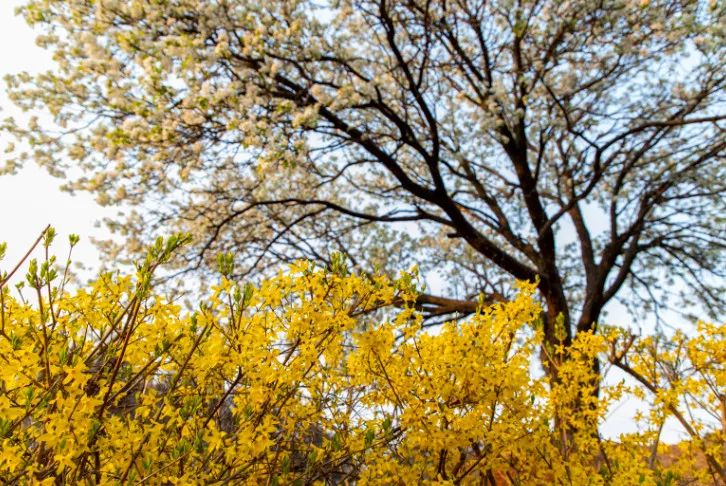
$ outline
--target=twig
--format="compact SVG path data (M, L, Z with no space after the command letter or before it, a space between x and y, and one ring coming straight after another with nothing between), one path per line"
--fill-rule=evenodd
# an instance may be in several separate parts
M30 248L18 263L2 281L0 281L0 288L1 290L10 279L17 271L27 259L37 246L51 226L52 225L48 224Z

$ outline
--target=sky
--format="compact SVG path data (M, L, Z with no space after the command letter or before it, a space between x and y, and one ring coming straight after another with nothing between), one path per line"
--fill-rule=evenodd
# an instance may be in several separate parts
M42 168L30 161L14 175L0 175L0 243L7 242L8 250L5 258L0 264L0 269L7 270L18 262L47 225L53 225L58 233L56 250L59 257L67 252L67 235L73 233L80 235L81 239L73 254L73 260L88 269L80 276L91 277L100 266L99 254L92 242L92 238L107 238L110 234L96 223L102 218L116 213L115 209L99 206L91 195L84 193L71 195L61 190L62 180L51 176ZM48 53L35 45L33 31L22 18L14 15L15 8L21 4L22 0L0 0L0 67L0 77L22 71L36 73L52 68L53 63ZM635 431L631 418L638 405L631 400L614 408L603 430L607 436L614 437L619 433ZM25 116L7 99L4 83L0 83L0 118L11 116L21 118ZM676 423L666 424L663 435L668 442L674 442L686 436ZM10 139L0 132L0 166L4 165L4 150ZM616 322L627 318L617 308L610 311L609 321ZM20 276L24 274L21 267Z
M28 249L46 226L50 224L55 227L59 235L56 241L58 253L65 255L67 248L67 234L74 233L81 235L81 241L74 250L74 260L92 268L98 264L98 253L91 241L92 237L105 237L108 233L94 226L94 222L106 215L112 214L112 210L99 206L89 194L71 195L60 190L61 180L51 176L30 160L15 176L0 176L0 212L2 219L0 226L0 241L8 244L7 256L1 265L5 268L16 263ZM14 15L15 8L23 2L19 0L0 0L0 60L0 77L19 71L40 72L52 65L49 53L35 45L33 32L23 19ZM0 118L25 116L7 99L4 83L0 83ZM0 132L0 166L4 165L5 149L10 137Z

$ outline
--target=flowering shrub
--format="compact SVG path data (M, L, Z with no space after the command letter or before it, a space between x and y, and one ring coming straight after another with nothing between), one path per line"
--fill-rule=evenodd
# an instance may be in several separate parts
M175 236L163 243L160 239L133 276L107 273L73 294L66 292L50 257L40 264L32 260L25 284L35 299L13 298L3 276L0 353L0 482L20 484L192 484L336 484L350 482L361 484L675 484L679 481L718 482L723 470L723 422L696 419L683 413L682 406L717 412L724 404L724 326L703 325L702 333L692 341L680 334L664 352L653 339L636 340L617 330L582 334L569 349L543 349L534 284L522 283L516 300L489 307L466 319L444 325L437 333L421 331L422 315L415 309L416 274L404 273L397 279L351 274L340 261L327 271L301 261L256 287L231 282L232 264L228 255L220 258L221 281L193 313L154 290L153 273L184 240ZM626 393L653 393L654 405L641 434L621 437L619 442L601 440L596 430L609 404ZM693 437L675 460L659 461L658 423L676 413ZM600 355L640 377L638 386L617 385L593 394L594 357ZM559 371L554 382L533 368L540 351Z

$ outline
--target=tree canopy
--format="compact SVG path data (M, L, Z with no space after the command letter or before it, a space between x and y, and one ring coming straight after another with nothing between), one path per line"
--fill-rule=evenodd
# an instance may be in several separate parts
M606 304L617 298L636 306L664 301L660 288L679 281L714 314L724 311L724 147L724 5L699 0L605 1L505 0L251 1L31 0L21 9L27 20L41 29L40 44L52 50L57 66L37 77L20 74L9 79L12 97L22 107L47 109L58 127L6 125L33 147L32 157L57 173L80 167L83 175L68 183L68 189L94 191L102 204L124 204L132 210L110 224L128 238L123 249L134 250L161 228L188 231L195 237L186 260L205 269L219 251L235 250L240 274L263 271L278 262L304 257L325 262L333 248L364 269L396 269L415 261L426 271L439 271L449 288L446 295L421 295L419 303L433 314L472 313L479 293L493 300L512 297L512 280L535 281L543 303L545 338L555 344L560 328L569 344L577 332L593 330Z

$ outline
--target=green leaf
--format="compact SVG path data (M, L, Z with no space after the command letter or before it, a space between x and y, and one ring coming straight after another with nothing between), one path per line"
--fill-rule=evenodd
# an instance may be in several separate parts
M57 233L56 232L55 228L51 227L48 227L44 234L43 240L43 244L46 249L48 249L54 240Z
M342 448L342 442L340 436L338 432L334 432L336 433L333 435L331 443L333 451L337 452L341 450Z
M331 255L330 271L334 274L343 277L347 276L349 273L349 269L348 265L347 258L343 253L339 252L333 252Z
M369 428L366 432L365 437L365 447L367 448L371 446L375 438L375 431L373 428Z
M392 419L390 417L386 417L382 424L383 429L385 433L389 433L391 430L392 423Z
M220 274L229 279L232 275L234 270L234 258L232 252L225 252L217 255L217 269Z

